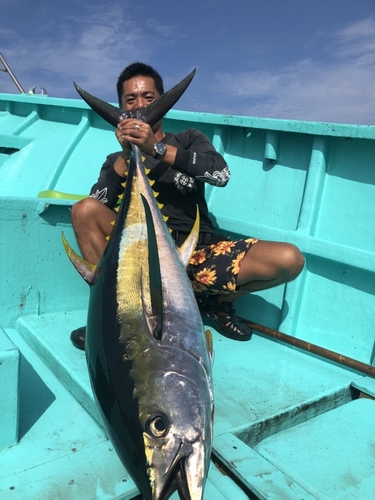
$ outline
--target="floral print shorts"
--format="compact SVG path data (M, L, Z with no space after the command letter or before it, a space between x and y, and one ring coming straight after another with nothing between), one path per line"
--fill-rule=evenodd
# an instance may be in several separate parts
M199 245L193 253L187 268L187 272L192 285L193 289L196 294L202 293L209 294L228 294L236 291L236 284L237 278L243 259L248 251L258 241L255 237L233 241L225 240L209 245Z

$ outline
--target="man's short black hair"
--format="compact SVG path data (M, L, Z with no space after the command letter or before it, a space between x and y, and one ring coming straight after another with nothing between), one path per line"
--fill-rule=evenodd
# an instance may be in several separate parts
M155 87L157 91L160 95L164 94L163 80L158 72L151 66L141 62L134 62L126 67L118 77L117 86L117 90L120 107L122 106L121 100L123 92L123 83L128 80L137 76L142 76L151 77L154 81Z

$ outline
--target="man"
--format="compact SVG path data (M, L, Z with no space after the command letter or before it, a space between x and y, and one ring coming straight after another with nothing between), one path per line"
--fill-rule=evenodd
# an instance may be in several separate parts
M232 241L222 235L215 235L204 196L205 182L221 187L226 185L230 177L229 169L222 156L217 153L205 135L195 129L186 130L174 135L163 133L161 121L151 128L148 124L133 118L120 120L115 133L123 151L108 156L101 170L99 180L92 188L89 197L72 206L72 222L80 249L85 259L94 264L98 263L107 244L108 237L111 233L116 214L113 210L123 189L123 184L126 178L131 144L139 146L145 156L145 166L150 169L149 178L155 181L153 188L158 194L158 201L163 205L162 212L168 218L167 223L178 246L185 240L193 225L198 204L201 219L199 242L187 270L203 317L211 322L219 333L235 340L249 340L253 332L235 313L233 301L242 295L280 285L296 278L303 268L304 258L297 248L292 244L260 241L254 238ZM164 93L163 82L159 74L150 66L137 62L130 65L120 74L117 84L117 90L120 107L126 111L144 108ZM72 331L71 340L76 347L84 349L85 327Z

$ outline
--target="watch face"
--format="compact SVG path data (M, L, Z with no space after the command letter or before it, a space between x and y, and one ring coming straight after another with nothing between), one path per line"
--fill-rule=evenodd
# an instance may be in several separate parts
M156 153L157 156L161 156L161 155L165 154L166 150L167 149L165 144L161 142L156 142L154 145L154 149Z

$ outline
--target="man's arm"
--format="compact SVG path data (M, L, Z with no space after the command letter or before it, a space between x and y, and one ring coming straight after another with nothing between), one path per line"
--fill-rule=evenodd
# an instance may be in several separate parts
M224 186L228 183L230 176L229 168L224 159L214 148L206 136L197 129L188 129L174 136L178 145L166 143L167 149L165 154L158 159L164 163L172 167L193 178L218 186ZM156 138L149 124L133 119L123 120L119 123L120 137L118 134L118 139L123 138L123 139L139 146L144 154L148 155L153 157L155 153L153 147L155 143L163 137L162 133L160 128Z
M123 138L119 125L115 132L115 134L122 148L121 152L110 154L107 158L101 169L98 180L91 188L89 197L97 199L110 208L113 209L116 205L119 199L119 195L123 193L124 189L124 183L126 178L128 167L127 160L129 159L130 151L130 144Z
M216 151L207 137L202 133L195 129L190 129L183 132L179 137L183 142L181 148L177 148L174 164L174 168L196 179L219 187L223 187L229 182L230 176L229 168L223 157Z
M114 208L118 201L118 196L124 191L123 184L126 178L127 165L125 160L123 159L121 151L109 155L103 165L97 182L92 186L89 197L97 199L109 208Z

